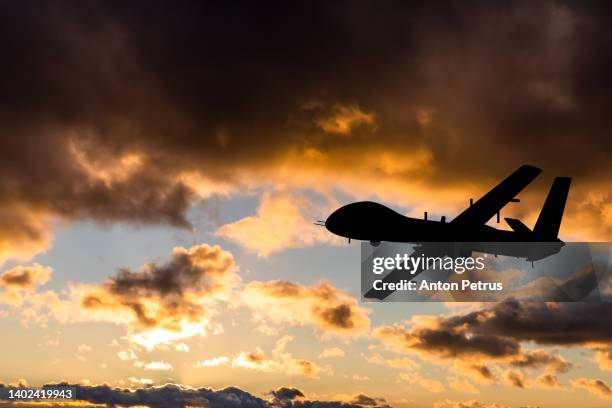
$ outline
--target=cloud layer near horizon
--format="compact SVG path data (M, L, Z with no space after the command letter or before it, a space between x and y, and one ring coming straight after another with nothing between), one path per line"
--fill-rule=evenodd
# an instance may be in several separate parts
M210 388L192 388L174 384L168 384L156 387L141 388L136 390L113 388L106 385L95 385L89 386L74 384L60 383L68 386L75 387L76 398L78 402L70 403L70 406L79 407L106 406L118 406L126 407L145 406L151 408L185 407L202 408L366 408L393 408L382 398L374 398L361 394L354 395L347 401L327 401L311 400L306 397L303 392L295 388L281 387L269 393L270 398L264 399L253 395L236 387L214 390ZM0 402L0 407L12 407L17 406L26 408L30 406L43 407L53 407L55 403L40 403L4 402ZM6 386L0 383L0 388Z

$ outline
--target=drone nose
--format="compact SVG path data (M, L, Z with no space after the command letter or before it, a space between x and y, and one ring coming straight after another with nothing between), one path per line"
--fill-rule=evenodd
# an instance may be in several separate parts
M325 228L331 232L333 232L333 228L334 230L337 222L337 210L328 216L324 223Z

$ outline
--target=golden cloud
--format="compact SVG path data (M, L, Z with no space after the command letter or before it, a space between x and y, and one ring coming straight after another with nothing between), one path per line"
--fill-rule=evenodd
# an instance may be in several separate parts
M48 292L45 294L37 293L35 289L47 283L53 271L52 268L37 263L27 266L16 266L0 274L0 302L17 307L21 307L21 313L24 318L23 322L37 323L46 324L46 319L42 316L38 316L38 309L37 305L40 300L48 300L52 292Z
M148 348L171 343L196 335L204 336L210 331L216 330L216 326L211 320L216 313L215 305L222 300L226 300L239 281L233 256L219 247L203 244L187 248L177 247L172 252L170 260L164 265L146 264L138 271L121 270L117 275L98 285L76 285L71 288L71 302L77 305L80 314L72 319L104 321L128 326L133 332L130 337L135 344Z
M285 281L273 281L265 282L253 281L246 285L245 294L245 304L252 308L259 318L278 323L287 323L293 325L312 325L324 333L329 333L344 336L357 336L365 334L369 330L370 322L367 310L359 306L357 299L326 282L321 282L309 287Z
M284 336L278 340L272 352L272 357L269 359L261 349L257 349L251 352L241 352L232 359L230 366L268 372L280 372L289 375L301 375L313 378L319 378L320 374L325 373L329 374L331 370L329 366L321 367L313 362L303 359L296 359L292 357L292 354L286 351L287 344L294 339L290 336Z
M48 281L53 271L52 268L43 266L37 263L30 266L17 266L0 274L0 288L7 290L20 290L31 291L44 284Z
M337 104L333 107L331 116L318 119L315 122L325 133L335 133L345 135L349 134L355 127L363 125L369 125L371 126L375 124L375 116L371 113L365 113L357 106L346 106Z
M511 408L507 406L495 403L487 404L489 403L483 403L476 400L462 401L454 401L448 399L434 403L433 408Z
M525 375L520 371L516 370L506 370L503 376L504 380L508 385L519 388L523 388L527 387Z
M555 388L562 388L562 386L559 381L556 375L550 374L542 374L536 378L536 381L538 385L544 388L552 389Z
M612 398L612 388L608 385L602 380L598 379L593 379L581 377L582 378L571 379L571 385L575 388L581 388L586 390L591 393L596 395L603 399L608 399Z
M249 250L255 252L260 256L266 257L272 253L284 249L306 247L326 243L340 243L339 239L330 234L323 228L314 226L313 223L316 219L312 208L306 199L287 194L276 194L264 193L256 215L243 218L237 221L222 226L215 232L218 236L238 243Z

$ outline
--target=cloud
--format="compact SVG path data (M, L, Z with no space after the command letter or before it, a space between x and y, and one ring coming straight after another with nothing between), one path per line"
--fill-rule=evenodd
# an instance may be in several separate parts
M313 378L319 378L319 375L324 373L329 374L331 370L330 366L321 367L310 361L303 359L297 359L293 358L292 354L286 351L287 344L294 339L290 336L283 336L277 342L272 352L272 357L270 358L260 349L258 348L251 352L241 352L233 358L231 363L232 367L236 367L256 370L266 372L280 372L287 375L301 375Z
M504 379L507 384L519 388L526 388L526 379L524 375L521 371L513 370L508 370L504 372Z
M150 262L137 271L123 269L103 283L96 285L76 285L71 288L71 302L77 305L79 313L71 319L83 320L106 321L127 326L131 332L130 338L133 343L149 349L197 335L205 335L210 331L214 331L215 327L211 320L216 312L215 305L221 300L226 299L232 289L239 281L235 271L236 267L232 254L218 247L201 244L187 249L180 247L175 248L168 263L159 265Z
M530 368L534 369L539 368L543 368L556 373L566 373L572 368L572 364L559 355L552 355L541 349L532 351L528 351L524 353L516 359L511 362L510 364L516 367L523 368Z
M220 357L215 357L211 359L208 359L197 362L195 365L196 368L203 367L215 367L227 364L231 361L230 360L227 356L218 356Z
M279 323L287 323L293 325L312 325L323 333L329 333L341 336L358 336L366 333L370 326L368 311L360 306L356 298L338 289L326 282L321 282L310 287L290 282L277 280L265 282L254 281L247 284L244 296L245 302L260 318Z
M489 403L482 403L476 400L463 401L463 402L446 399L446 400L434 403L434 408L509 408L508 406L495 403L487 404Z
M51 233L52 227L49 216L34 209L28 208L24 208L20 205L15 206L11 205L5 206L0 205L0 264L2 264L8 259L17 259L22 261L30 258L35 254L48 250L51 245Z
M571 379L571 385L575 388L581 388L586 390L593 394L598 396L603 399L608 399L612 398L612 388L606 384L603 380L597 379L581 378Z
M601 347L595 346L594 349L597 350L595 357L595 360L598 364L601 369L606 370L612 370L612 347L604 347L606 346Z
M407 351L416 353L423 357L440 361L452 361L458 369L484 381L495 381L489 365L507 366L530 369L542 369L548 374L568 372L573 365L556 353L549 353L542 349L525 350L521 343L530 342L546 346L578 346L594 349L601 365L605 368L605 360L600 351L612 342L608 328L609 305L604 303L546 303L509 301L473 311L445 317L431 316L416 316L408 323L382 326L374 330L375 336L396 351Z
M119 351L118 354L119 359L124 361L135 360L137 359L137 357L134 351L130 349L127 350Z
M496 383L498 381L496 375L492 372L491 368L484 364L459 364L454 368L458 371L466 374L479 383L488 384Z
M408 328L400 324L378 327L375 331L375 336L387 343L392 347L399 350L413 350L425 355L429 355L444 358L470 359L477 358L483 359L492 358L504 358L517 355L520 348L519 344L514 341L488 334L478 334L474 335L465 331L463 327L447 325L445 320L441 318L423 317L413 318L412 327Z
M170 364L164 361L151 361L153 362L146 363L143 368L146 370L163 371L168 371L173 370L173 366Z
M537 384L544 388L562 388L562 386L559 381L556 375L550 374L543 374L536 378L536 380Z
M282 401L289 400L293 400L297 398L303 398L306 396L298 388L281 387L277 389L270 392L271 395L275 398Z
M78 352L82 354L85 353L89 352L92 350L91 346L85 345L86 344L81 344L77 349Z
M337 347L332 347L334 348L327 348L322 351L319 355L319 358L344 357L346 353L342 349Z
M206 367L215 367L223 365L231 365L232 368L240 368L260 371L265 372L279 372L288 375L301 375L313 378L318 378L321 373L330 373L330 366L321 367L313 362L303 359L299 359L293 358L292 354L286 351L287 344L294 339L290 336L283 336L277 342L270 356L266 355L260 348L256 348L252 351L245 351L237 353L232 357L226 356L220 356L198 362L193 366L197 368Z
M481 384L493 384L498 382L498 374L506 385L518 388L531 388L558 389L563 387L556 375L569 372L574 365L561 356L557 350L549 351L542 348L526 349L522 344L533 343L543 346L582 347L595 351L595 358L602 369L606 369L605 351L611 343L606 317L610 315L606 304L582 303L578 304L556 303L522 303L511 301L492 305L481 305L481 309L470 309L458 314L447 316L415 316L408 322L378 327L374 331L374 335L393 351L412 353L438 364L446 365L458 375L466 375ZM470 386L459 386L451 375L448 383L451 388L467 390ZM539 371L537 376L530 378L524 374L530 371Z
M538 344L549 345L576 345L594 342L608 343L612 341L612 334L608 329L610 321L606 318L611 307L605 303L552 303L507 301L499 303L492 307L446 319L443 324L451 327L464 326L478 333L485 332L522 341L533 341ZM558 330L561 326L565 330Z
M215 232L218 236L238 243L262 257L266 257L273 253L282 249L308 247L323 243L338 243L338 239L331 235L323 228L312 225L315 220L313 210L306 199L287 194L276 194L264 193L256 215L243 218L235 222L223 225ZM305 214L311 214L310 218Z
M355 404L358 404L366 406L376 406L379 404L378 403L377 399L369 397L369 396L362 394L357 394L352 398L351 402Z
M401 372L398 376L400 380L414 385L418 385L429 392L434 393L439 393L445 391L444 385L439 381L435 379L427 377L419 373L413 372Z
M75 388L77 401L72 405L78 407L107 406L122 406L126 407L145 406L152 408L180 407L187 406L198 408L366 408L392 408L381 398L371 398L363 394L359 394L354 397L352 402L310 400L305 398L303 392L296 388L282 387L270 392L273 398L269 400L260 398L235 387L231 387L215 390L208 388L192 388L175 384L167 384L160 386L149 386L132 390L128 389L111 388L107 385L86 385L61 383ZM135 383L142 382L134 377ZM19 404L19 406L28 407L28 405ZM15 406L10 403L5 407Z
M7 290L20 290L31 291L47 283L53 271L52 267L43 266L35 262L33 265L27 266L17 266L0 274L0 288Z
M609 172L610 128L605 118L611 99L606 93L610 61L601 56L609 33L598 5L542 3L470 4L455 8L406 4L390 6L321 4L294 14L284 4L276 14L290 16L287 24L273 32L267 29L275 18L252 5L238 10L195 3L179 11L162 4L150 7L109 4L94 8L71 3L45 5L42 9L20 4L10 7L11 24L4 24L0 46L11 50L12 66L2 67L1 149L6 159L0 162L4 182L0 186L0 259L29 256L48 248L57 220L85 220L190 226L185 212L199 198L279 184L293 188L336 189L363 197L375 195L406 205L456 209L513 169L518 163L532 162L545 168L548 175L571 175L580 180L569 201L566 232L592 238L611 237ZM523 204L507 211L533 216L526 208L537 208L547 185L537 183L521 197ZM398 14L415 16L410 24L393 24ZM225 23L231 14L246 24L229 28ZM216 32L221 42L196 42ZM49 49L55 50L53 68L48 65ZM166 36L160 39L153 28L162 26ZM573 160L555 160L567 153L569 146ZM509 17L499 24L490 24L501 15ZM465 158L496 157L494 162Z
M226 305L233 299L239 299L238 303L252 313L255 324L264 325L273 324L310 325L323 335L331 334L343 337L365 336L370 326L369 311L361 307L356 298L324 281L309 287L286 281L254 281L244 285L237 273L237 266L231 253L218 246L203 244L187 248L175 247L166 263L146 263L138 270L123 269L100 284L71 284L61 297L56 291L32 292L26 297L20 296L11 302L21 313L25 322L45 325L51 315L61 323L72 323L93 321L114 323L125 327L128 331L127 338L134 349L174 348L183 352L188 347L181 341L196 336L221 333L223 328L215 319L221 305ZM31 267L19 267L3 274L4 286L34 288L48 279L51 269L37 265ZM133 349L119 352L120 359L135 359ZM302 361L302 371L318 369Z
M335 133L344 135L348 134L356 127L362 125L369 125L371 126L375 124L375 119L373 114L364 112L356 106L351 106L335 105L330 116L316 120L316 124L326 133Z
M46 309L59 301L56 293L50 290L44 291L38 291L39 287L45 285L50 278L53 271L52 267L44 266L36 263L28 266L17 266L0 274L0 304L6 304L16 309L21 316L21 323L25 326L35 325L46 326L48 321Z
M596 351L596 360L602 369L606 369L607 365L606 351L612 343L612 335L609 330L610 305L606 303L549 303L527 302L523 303L510 301L459 316L449 318L446 323L451 326L461 326L471 333L485 333L520 342L532 341L540 345L578 346L585 347ZM558 356L544 354L545 352L537 351L524 355L512 363L516 366L543 366L558 373L568 372L572 365ZM565 330L558 330L561 326Z

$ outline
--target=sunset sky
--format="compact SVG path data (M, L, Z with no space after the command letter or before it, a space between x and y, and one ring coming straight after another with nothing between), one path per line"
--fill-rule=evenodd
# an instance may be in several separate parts
M612 93L612 5L608 2L299 2L64 2L5 2L0 8L0 153L0 311L1 383L38 386L63 381L80 386L81 406L178 406L217 407L571 408L612 407L612 306L608 303L361 303L359 243L348 243L314 224L345 203L373 199L409 216L452 217L522 164L540 166L545 172L502 212L533 225L554 176L572 176L573 182L560 235L566 241L610 241L612 237ZM144 390L137 396L119 389Z

